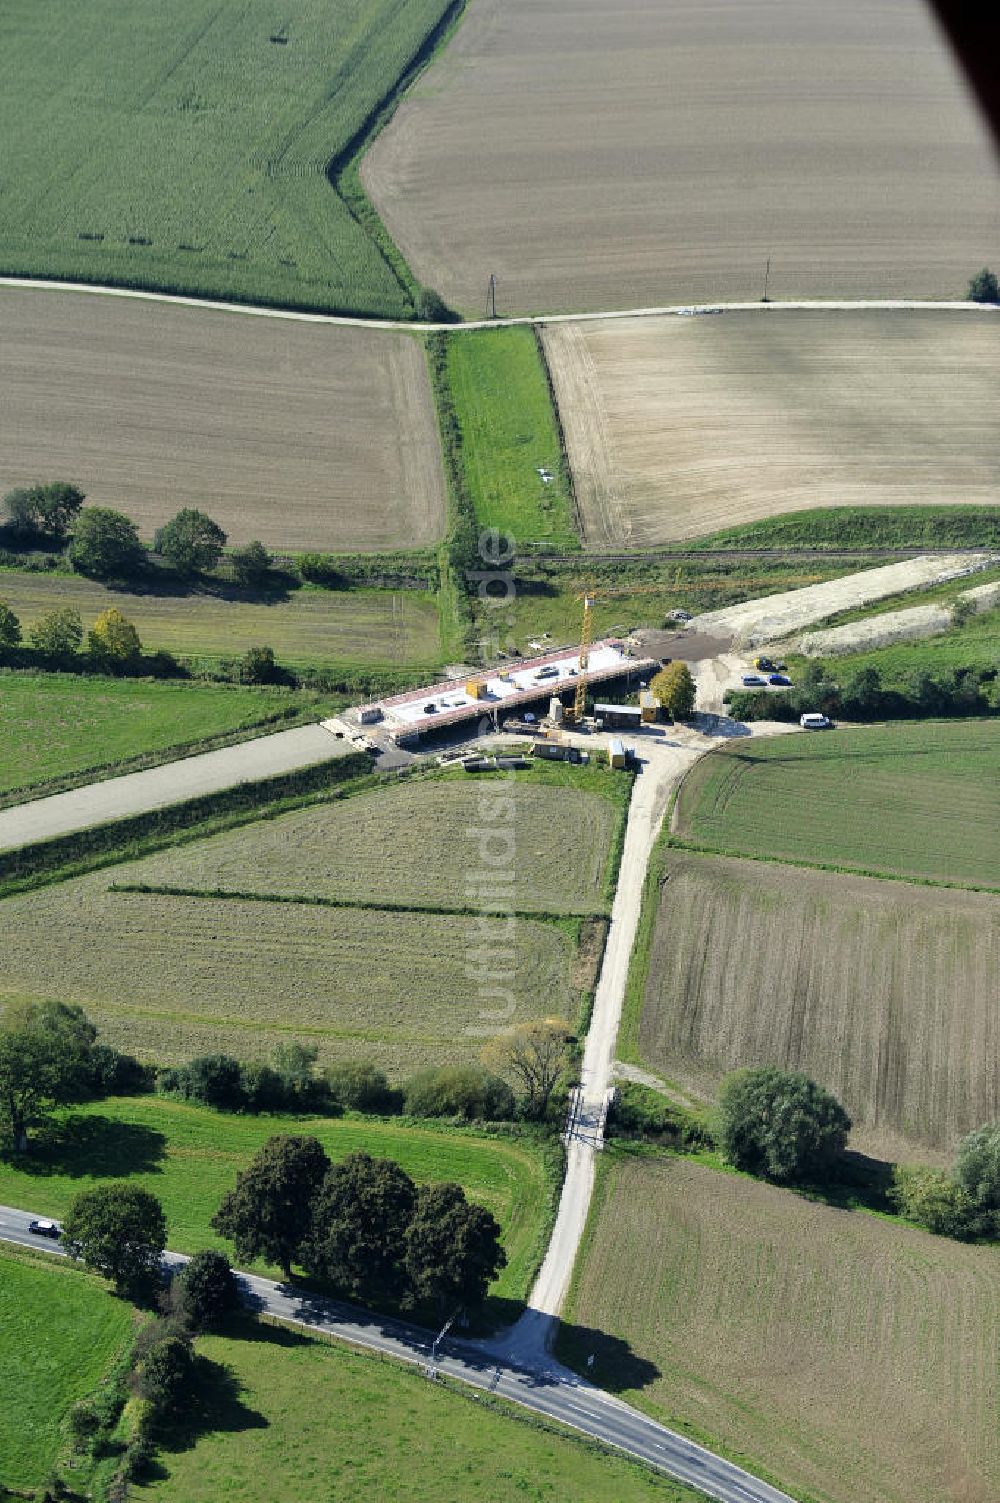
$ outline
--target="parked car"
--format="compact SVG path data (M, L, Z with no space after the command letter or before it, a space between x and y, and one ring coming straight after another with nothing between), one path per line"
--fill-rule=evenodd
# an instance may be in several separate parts
M754 666L758 669L765 671L774 671L778 665L766 656L759 656L754 659Z
M422 710L423 714L432 714L437 713L437 706L435 702L430 702L423 705Z
M758 674L746 674L742 676L742 684L747 687L762 687L766 686L765 678Z
M778 672L773 672L768 677L768 683L773 686L782 687L786 687L791 686L791 680L785 674Z
M57 1222L45 1219L34 1219L29 1223L28 1232L34 1235L57 1239L61 1236L61 1229Z
M807 730L820 730L832 728L833 723L826 715L816 712L809 712L800 716L800 727Z

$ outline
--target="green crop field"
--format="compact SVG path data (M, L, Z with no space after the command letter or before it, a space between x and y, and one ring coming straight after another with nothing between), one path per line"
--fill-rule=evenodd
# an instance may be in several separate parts
M49 673L0 672L0 803L9 791L71 781L96 769L107 770L209 739L223 737L308 705L309 697L282 690L264 690L188 682L133 681Z
M357 1150L396 1160L418 1183L452 1180L461 1184L472 1199L488 1207L502 1225L509 1263L492 1289L497 1296L523 1300L536 1267L539 1233L553 1190L544 1157L528 1139L484 1137L469 1131L405 1124L350 1115L340 1118L232 1116L167 1098L147 1097L107 1099L56 1114L55 1125L23 1160L0 1159L0 1202L60 1218L77 1192L110 1179L131 1178L156 1194L165 1208L171 1249L188 1253L208 1245L227 1247L211 1230L209 1221L240 1170L268 1137L276 1133L313 1134L334 1160Z
M454 908L478 908L486 890L519 910L553 914L596 914L608 909L608 861L617 813L622 816L628 782L602 768L581 769L584 788L607 788L610 798L572 786L555 787L534 779L545 776L539 764L526 780L501 784L444 779L406 782L348 800L311 807L157 855L132 868L127 880L190 889L316 896L331 900ZM483 850L489 861L510 840L510 858L499 877L495 863L484 868ZM564 831L575 830L573 863L567 863Z
M666 851L658 857L663 874L642 994L629 999L639 1016L628 1024L638 1059L684 1089L709 1098L728 1069L769 1064L805 1072L836 1093L853 1118L853 1146L883 1158L923 1156L928 1149L949 1152L963 1134L1000 1116L1000 1078L993 1041L1000 1031L1000 897L763 863Z
M461 432L464 473L479 528L497 528L520 554L537 544L559 551L579 549L580 543L574 524L572 500L543 361L533 329L518 327L451 336L447 346L447 375Z
M0 1488L40 1489L24 1496L40 1496L65 1445L60 1428L71 1405L94 1390L131 1338L131 1307L110 1295L103 1281L75 1267L23 1251L0 1249L0 1464Z
M831 1209L762 1183L677 1158L607 1154L569 1302L560 1354L580 1366L594 1352L593 1378L658 1416L726 1449L809 1503L991 1503L1000 1493L1000 1404L996 1380L1000 1351L1000 1248L959 1244L859 1212Z
M576 944L564 924L519 919L511 929L504 919L308 906L290 903L108 891L112 880L134 880L138 867L126 865L4 901L3 918L6 933L0 997L55 997L83 1004L109 1042L165 1064L220 1049L245 1059L269 1054L284 1038L316 1042L323 1064L342 1058L372 1059L398 1078L426 1064L476 1060L485 1040L513 1023L555 1014L575 1018L580 992L571 982Z
M991 505L961 506L921 506L901 505L889 507L835 507L775 516L712 534L684 545L693 549L767 550L785 548L837 551L842 548L907 549L926 547L934 551L963 547L1000 548L1000 507Z
M413 591L299 589L271 603L230 599L221 594L193 592L170 595L144 594L109 588L82 577L7 571L0 573L0 596L12 609L26 628L46 612L63 607L78 610L87 629L101 611L115 605L136 625L145 651L163 650L200 658L238 657L253 645L270 644L280 662L288 664L390 664L402 667L437 663L441 653L437 606L431 594Z
M327 179L328 164L346 152L447 12L447 0L306 0L284 11L263 0L172 0L158 6L123 7L115 0L95 0L83 7L70 0L14 0L5 7L0 126L5 145L3 194L0 200L0 267L5 271L406 317L412 306L405 271L395 272L378 245Z
M501 1403L484 1404L464 1390L427 1382L420 1371L273 1325L241 1321L224 1334L201 1338L195 1422L168 1433L157 1458L157 1479L132 1488L134 1497L164 1503L326 1503L335 1498L405 1499L409 1503L499 1503L499 1499L550 1500L573 1497L591 1503L696 1503L703 1496L563 1431L537 1425Z
M864 668L876 668L884 687L904 688L913 675L925 673L937 678L952 671L970 668L995 669L1000 661L1000 610L993 610L976 616L936 636L923 640L901 643L860 653L843 654L826 660L832 677L843 683L851 674Z
M978 720L887 724L820 735L767 739L744 746L738 742L699 761L685 779L677 803L677 833L702 845L733 853L884 872L1000 889L1000 721Z

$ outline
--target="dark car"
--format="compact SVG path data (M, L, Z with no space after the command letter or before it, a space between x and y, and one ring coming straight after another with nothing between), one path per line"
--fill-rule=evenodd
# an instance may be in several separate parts
M56 1222L45 1219L33 1219L29 1224L28 1231L32 1234L57 1239L61 1236L61 1229Z
M746 674L742 676L742 684L747 687L765 687L765 679L758 674Z
M791 686L791 681L786 674L776 672L769 675L768 682L771 686L786 687Z
M430 702L423 705L422 709L422 713L427 714L432 714L437 713L438 706L434 702Z

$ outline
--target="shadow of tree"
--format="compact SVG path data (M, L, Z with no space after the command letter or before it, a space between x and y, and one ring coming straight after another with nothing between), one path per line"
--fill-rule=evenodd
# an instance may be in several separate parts
M626 1341L600 1330L563 1321L560 1326L555 1344L555 1354L563 1363L602 1388L613 1394L645 1388L662 1375L655 1363L637 1354Z
M202 1436L212 1433L238 1433L269 1428L267 1417L243 1402L245 1387L239 1378L223 1363L198 1355L195 1360L182 1414L159 1432L158 1447L161 1458L191 1450ZM145 1476L152 1480L169 1476L169 1468L162 1459L153 1459L145 1470Z
M167 1145L165 1134L143 1125L107 1118L101 1115L75 1114L56 1122L47 1123L35 1133L28 1154L18 1156L15 1162L22 1172L35 1176L59 1175L121 1178L140 1173L158 1173Z

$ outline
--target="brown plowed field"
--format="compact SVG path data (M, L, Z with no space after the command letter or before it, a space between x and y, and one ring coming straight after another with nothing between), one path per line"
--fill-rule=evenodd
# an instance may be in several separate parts
M966 312L761 310L702 317L667 317L547 326L544 341L562 419L586 541L592 548L641 547L691 538L787 512L834 506L995 503L1000 487L1000 430L994 420L1000 365L997 318L971 309Z
M813 1204L787 1191L681 1159L613 1158L605 1166L562 1337L580 1364L594 1353L593 1380L636 1398L645 1409L735 1453L753 1469L760 1467L792 1494L822 1503L994 1503L1000 1493L1000 1414L996 1376L1000 1357L1000 1252L995 1246L967 1246L867 1215Z
M498 312L584 311L760 296L766 257L772 256L770 296L958 296L999 238L1000 210L996 165L981 124L926 7L906 0L715 0L649 4L647 0L475 0L459 31L369 152L361 173L382 217L418 276L467 313L483 314L489 274L498 277Z
M329 326L73 293L3 288L0 292L0 387L4 412L0 491L40 480L68 478L85 488L89 501L128 512L147 536L184 505L207 510L236 544L257 538L278 549L340 551L388 549L433 544L444 532L444 491L435 413L422 349L417 339L401 333Z
M854 1118L854 1146L889 1157L913 1157L914 1147L948 1151L962 1134L1000 1116L1000 1064L995 1043L1000 1032L1000 898L755 862L668 853L639 1031L641 1058L662 1075L710 1095L726 1070L770 1064L803 1071L834 1091Z

